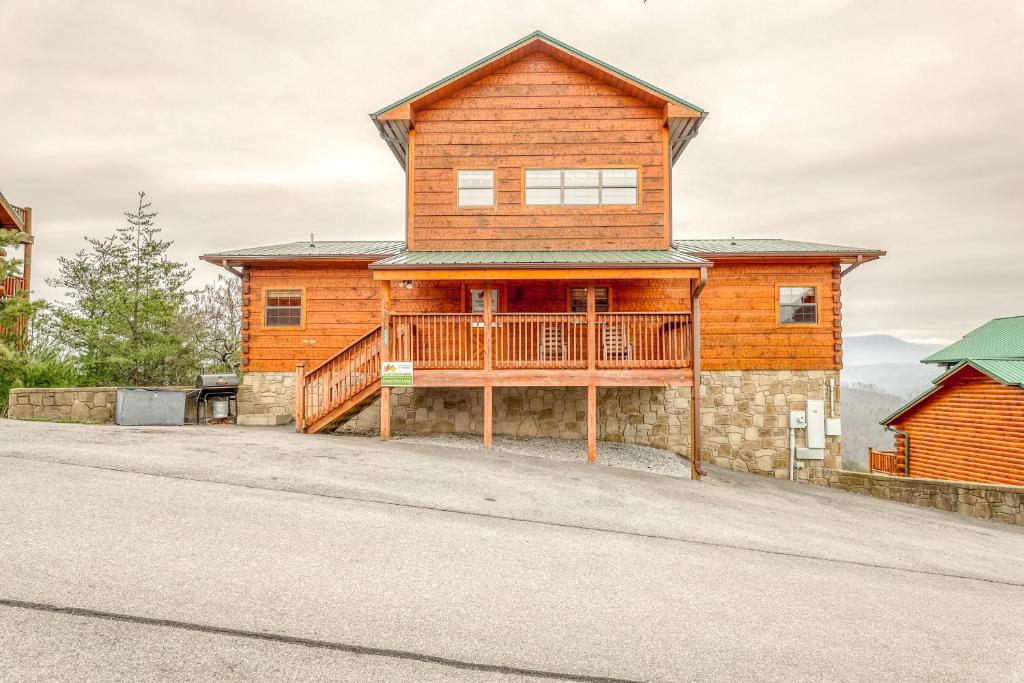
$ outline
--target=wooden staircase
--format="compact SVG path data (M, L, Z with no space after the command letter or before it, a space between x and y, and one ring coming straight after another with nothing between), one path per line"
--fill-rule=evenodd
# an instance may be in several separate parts
M380 392L381 352L382 334L380 325L327 360L307 372L300 366L296 371L296 424L298 432L317 433L330 430L351 414L375 399Z

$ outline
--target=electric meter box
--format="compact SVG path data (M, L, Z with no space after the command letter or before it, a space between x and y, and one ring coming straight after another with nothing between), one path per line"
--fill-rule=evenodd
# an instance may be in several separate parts
M807 415L805 411L790 411L789 418L789 427L792 429L804 429L807 425Z

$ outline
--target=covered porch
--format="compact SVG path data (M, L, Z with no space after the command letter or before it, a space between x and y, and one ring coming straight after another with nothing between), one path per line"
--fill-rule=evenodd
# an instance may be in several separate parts
M554 262L535 264L449 264L423 268L423 257L417 253L418 263L411 266L381 262L370 267L381 286L381 362L396 361L413 363L415 387L479 387L483 393L483 442L490 448L493 434L493 387L532 387L559 386L586 387L588 458L597 458L597 387L689 387L694 406L699 392L699 295L706 278L707 262L621 263L570 265ZM390 387L381 387L381 437L389 439L391 427ZM419 294L432 289L446 291L445 306ZM691 453L699 452L696 418L692 419ZM635 259L648 259L666 252L632 252ZM700 476L694 459L694 476Z

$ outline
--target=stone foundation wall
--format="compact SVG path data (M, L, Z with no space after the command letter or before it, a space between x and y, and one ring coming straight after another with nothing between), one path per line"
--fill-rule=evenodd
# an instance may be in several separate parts
M835 370L746 370L740 371L707 371L702 373L701 401L702 459L723 467L788 479L790 457L788 417L789 410L805 410L807 400L824 400L827 413L831 408L828 380L833 380L836 400L835 415L839 416L839 372ZM806 467L797 470L798 479L807 480L822 468L839 469L841 458L840 437L827 437L824 461L803 461ZM797 431L797 446L804 446L804 430Z
M839 372L834 370L754 370L750 371L707 371L702 373L701 420L704 460L733 469L784 478L789 474L789 410L804 410L808 399L826 400L826 410L831 410L828 380L832 380L838 400ZM619 387L598 389L599 440L643 443L689 456L690 392L688 387ZM586 389L577 387L495 388L494 393L494 433L518 436L546 436L570 439L586 438ZM397 435L431 433L482 433L482 389L396 388L392 392L392 432ZM294 372L253 372L245 374L238 399L240 416L279 416L288 421L294 413ZM375 401L343 423L338 432L379 433L379 401ZM824 461L805 461L797 476L805 481L823 468L840 469L840 437L828 437ZM803 430L797 432L797 446L803 446Z
M10 419L112 423L114 420L118 387L89 387L87 388L14 388L10 390L8 413ZM195 400L188 397L186 401L185 422L195 422ZM166 387L191 391L194 387Z
M994 520L1024 526L1024 487L922 479L910 479L882 474L853 472L820 467L809 479L809 483L917 506L957 512L968 517Z
M238 394L238 408L239 416L287 416L288 420L293 421L295 410L295 372L250 372L244 373Z
M690 387L616 387L598 389L598 440L645 444L689 456ZM504 387L494 389L494 433L522 437L539 436L568 439L584 439L586 435L586 389L579 387ZM392 433L396 435L432 433L482 433L483 398L481 389L471 388L446 389L442 388L419 389L395 388L392 392ZM379 399L338 427L337 431L348 433L379 433Z

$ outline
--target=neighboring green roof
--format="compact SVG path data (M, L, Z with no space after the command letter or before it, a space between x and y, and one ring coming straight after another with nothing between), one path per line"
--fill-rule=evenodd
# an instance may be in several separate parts
M1017 316L995 319L970 332L957 342L923 359L922 363L955 363L965 360L1024 360L1024 316Z
M541 31L537 30L465 67L371 114L372 117L377 117L392 109L419 97L448 82L456 79L482 66L503 54L515 49L532 40L539 38L559 47L583 59L598 65L642 87L652 91L668 99L692 109L701 114L707 114L705 110L683 99L671 94L605 62L583 52L546 34Z
M972 367L1004 385L1024 387L1024 360L963 360L933 381L933 386L900 408L895 412L882 420L879 424L888 425L895 419L943 388L943 384L952 376L958 373L964 368L968 366Z
M819 243L804 242L780 239L695 239L673 240L673 246L689 253L711 256L750 256L773 255L806 255L815 254L849 256L881 256L886 253L880 250Z
M272 258L277 257L333 257L338 258L367 256L373 258L387 256L399 253L406 247L404 241L319 241L311 242L309 240L284 244L237 249L203 255L201 259L208 260L238 257Z
M527 265L531 266L588 265L606 266L625 265L682 266L709 266L710 262L675 249L662 250L591 250L567 251L407 251L371 264L371 268L460 266L473 267Z

